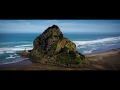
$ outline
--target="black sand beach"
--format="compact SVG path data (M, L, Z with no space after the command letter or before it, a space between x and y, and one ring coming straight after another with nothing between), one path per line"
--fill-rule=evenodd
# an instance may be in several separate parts
M5 69L13 68L26 66L29 65L33 64L32 63L29 59L25 60L19 62L8 64L0 65L0 70Z
M26 60L15 63L3 65L0 65L0 70L120 70L120 48L116 49L110 50L109 51L101 53L96 54L84 55L86 56L86 60L87 64L85 66L81 67L76 67L64 66L60 66L52 64L47 64L35 63L31 64L33 63L29 60Z

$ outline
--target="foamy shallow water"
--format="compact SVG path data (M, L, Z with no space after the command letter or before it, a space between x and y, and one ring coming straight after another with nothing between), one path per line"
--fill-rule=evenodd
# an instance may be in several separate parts
M18 62L29 59L29 58L20 57L20 56L16 54L12 55L10 53L10 56L5 58L6 59L1 59L0 64L1 65L9 64Z
M17 67L30 65L33 63L29 60L24 60L22 61L21 61L13 63L0 65L0 69L8 68L8 69L12 67Z

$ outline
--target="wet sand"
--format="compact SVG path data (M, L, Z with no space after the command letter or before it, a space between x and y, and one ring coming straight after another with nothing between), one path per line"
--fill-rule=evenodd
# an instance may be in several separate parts
M2 70L12 68L17 68L30 65L33 63L28 59L26 60L24 60L19 62L8 64L0 65L0 70Z
M45 64L37 63L31 64L33 63L29 60L26 60L19 62L7 65L0 66L0 70L120 70L120 47L119 49L115 49L105 52L97 54L85 55L86 59L86 65L84 66L73 66L75 67L67 66L60 66L52 64Z

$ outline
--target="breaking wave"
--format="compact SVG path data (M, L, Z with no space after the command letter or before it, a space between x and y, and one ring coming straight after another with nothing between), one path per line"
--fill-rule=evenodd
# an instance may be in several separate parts
M19 45L12 47L4 47L0 48L0 54L9 53L16 53L17 51L21 51L25 50L25 48L28 50L34 49L33 48L32 44L27 44L25 45Z
M111 44L109 43L115 43L120 42L120 36L116 37L113 37L100 39L88 41L73 41L76 45L76 46L88 44L96 44L107 43Z
M110 47L108 48L113 47L111 48L116 47L120 47L120 46L117 45L120 45L120 36L116 37L113 37L100 39L87 41L72 41L76 44L76 48L82 52L84 54L89 54L98 49L100 50L101 49L104 47L105 48L106 46L106 48Z

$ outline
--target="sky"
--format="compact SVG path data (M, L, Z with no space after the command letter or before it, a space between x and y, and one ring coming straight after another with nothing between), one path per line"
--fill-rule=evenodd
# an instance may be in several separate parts
M120 33L120 20L0 20L0 33L41 33L49 27L53 25L54 24L58 26L62 32L81 33L87 33L85 32L91 33L95 33L93 32L98 33Z

